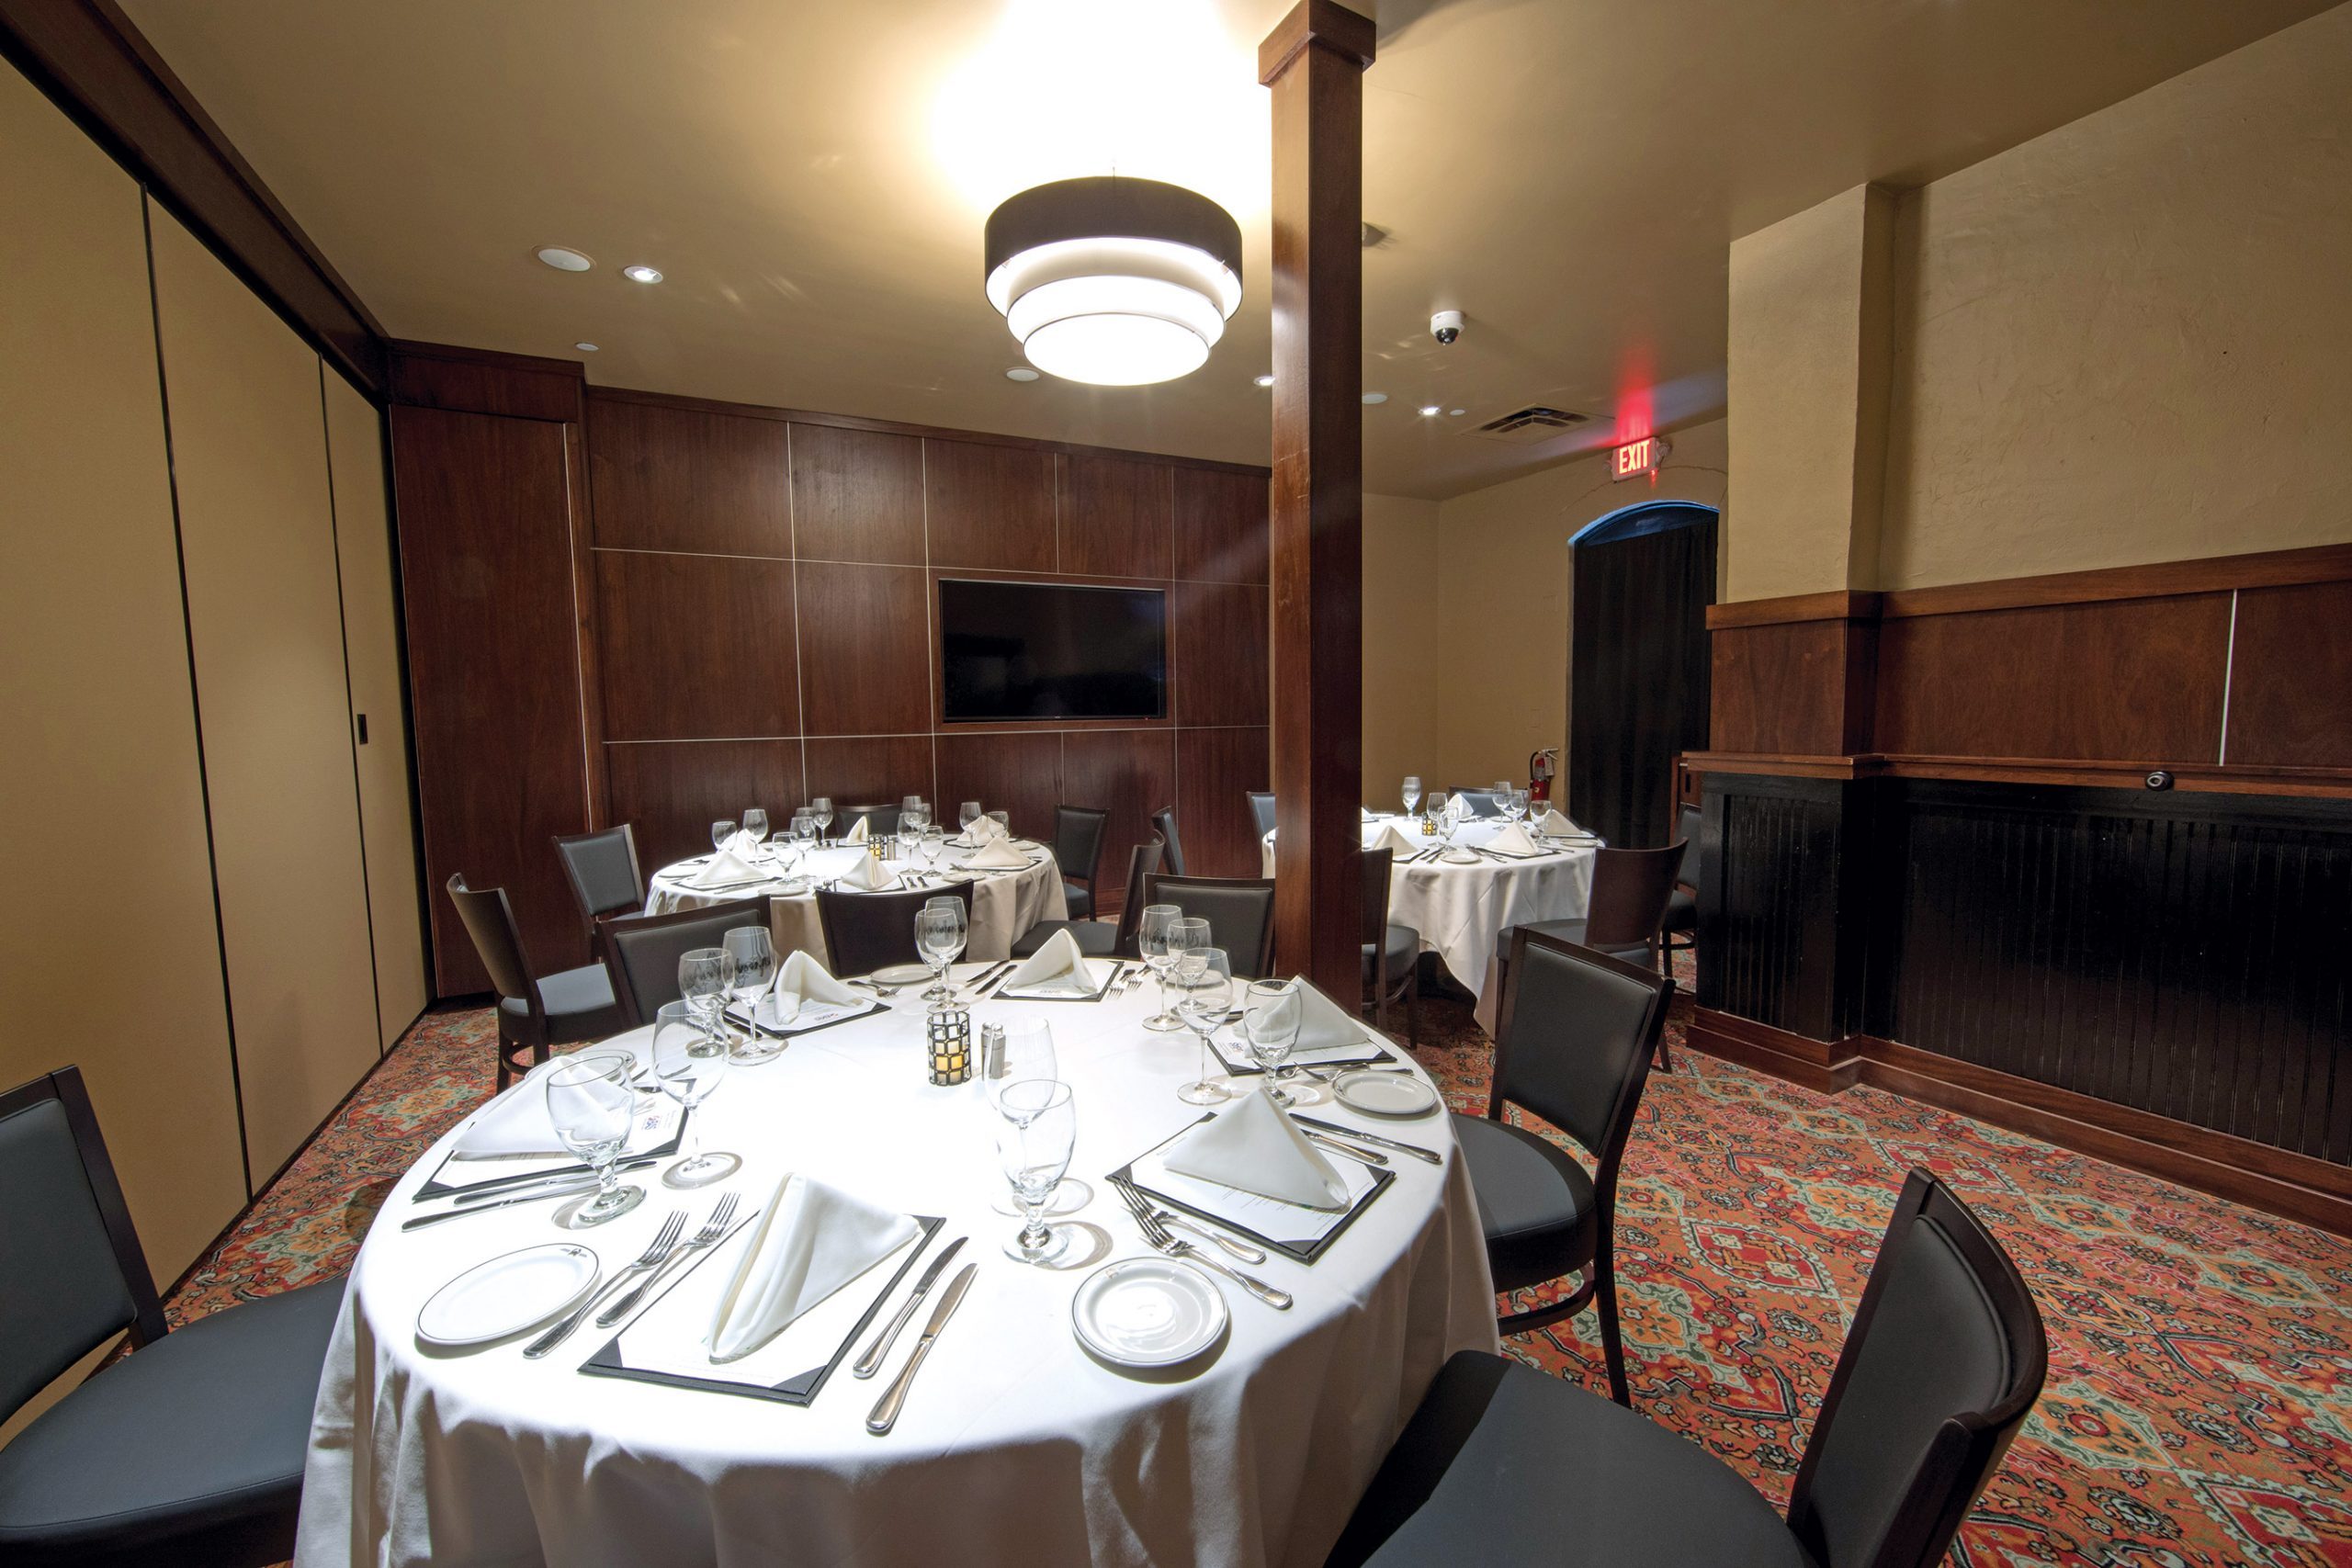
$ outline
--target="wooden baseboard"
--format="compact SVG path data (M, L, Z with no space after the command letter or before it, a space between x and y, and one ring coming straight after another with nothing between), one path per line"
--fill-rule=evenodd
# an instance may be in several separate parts
M2352 1235L2352 1169L1871 1036L1824 1043L1713 1010L1697 1009L1686 1029L1690 1046L1815 1090L1833 1094L1860 1082L2339 1235Z

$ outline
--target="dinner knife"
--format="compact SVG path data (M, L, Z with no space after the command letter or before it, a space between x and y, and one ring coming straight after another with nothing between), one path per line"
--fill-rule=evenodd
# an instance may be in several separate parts
M916 1310L924 1301L936 1280L968 1238L958 1236L934 1259L920 1278L913 1292L891 1323L875 1340L853 1368L853 1375L861 1379L871 1378L878 1370L879 1364Z
M1381 1147L1411 1155L1431 1164L1443 1164L1442 1156L1420 1145L1391 1139L1336 1123L1323 1122L1294 1113L1294 1120L1306 1128L1326 1131Z
M910 1358L866 1419L866 1430L875 1435L888 1434L896 1421L914 1376L939 1335L966 1295L978 1266L968 1262L957 1274L934 1310Z
M570 1187L583 1183L594 1186L596 1179L593 1171L576 1170L531 1179L507 1181L462 1190L455 1194L455 1202L459 1205L473 1205L497 1198L519 1195L558 1186ZM614 1168L617 1171L628 1171L656 1163L660 1156L644 1156L616 1163Z
M1385 1166L1389 1163L1386 1156L1369 1148L1346 1142L1340 1137L1308 1129L1303 1129L1306 1136L1317 1144L1362 1162L1375 1166Z
M592 1179L572 1185L532 1191L463 1207L457 1207L408 1219L402 1222L401 1230L408 1231L456 1218L485 1213L506 1207L591 1193L596 1190L598 1183Z

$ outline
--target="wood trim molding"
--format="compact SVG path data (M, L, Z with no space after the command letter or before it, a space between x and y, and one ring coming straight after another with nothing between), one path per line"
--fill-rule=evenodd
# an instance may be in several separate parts
M1850 1040L1837 1043L1822 1042L1736 1015L1704 1007L1694 1007L1686 1023L1686 1040L1693 1047L1823 1093L1841 1092L1857 1082L1861 1064Z
M1890 619L2035 606L2153 597L2352 580L2352 543L1887 592L1881 595L1880 615Z
M1686 765L1705 773L1841 779L1895 777L2081 787L2144 789L2147 775L2160 769L2173 774L2173 789L2179 792L2330 798L2352 797L2352 769L2274 767L2156 761L2098 761L1960 757L1870 753L1840 755L1703 751L1687 754Z
M379 403L384 396L387 352L382 327L113 0L0 0L0 50L356 387Z
M1879 615L1881 595L1871 592L1827 592L1715 604L1706 609L1706 626L1709 630L1824 620L1872 620Z

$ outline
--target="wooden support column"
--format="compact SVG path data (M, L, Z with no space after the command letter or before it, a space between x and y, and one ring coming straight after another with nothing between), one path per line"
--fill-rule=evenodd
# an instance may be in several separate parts
M1361 993L1362 550L1362 73L1374 57L1374 22L1329 0L1301 0L1260 48L1261 81L1272 89L1272 637L1274 717L1272 781L1278 802L1276 929L1278 961L1350 1006Z

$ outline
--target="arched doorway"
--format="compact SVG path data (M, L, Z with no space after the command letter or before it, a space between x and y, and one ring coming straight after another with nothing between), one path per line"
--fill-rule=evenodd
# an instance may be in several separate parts
M1673 838L1671 761L1679 752L1704 749L1708 737L1710 653L1704 613L1715 595L1716 508L1684 502L1652 502L1623 508L1593 522L1574 536L1567 801L1579 822L1616 846L1664 845Z

